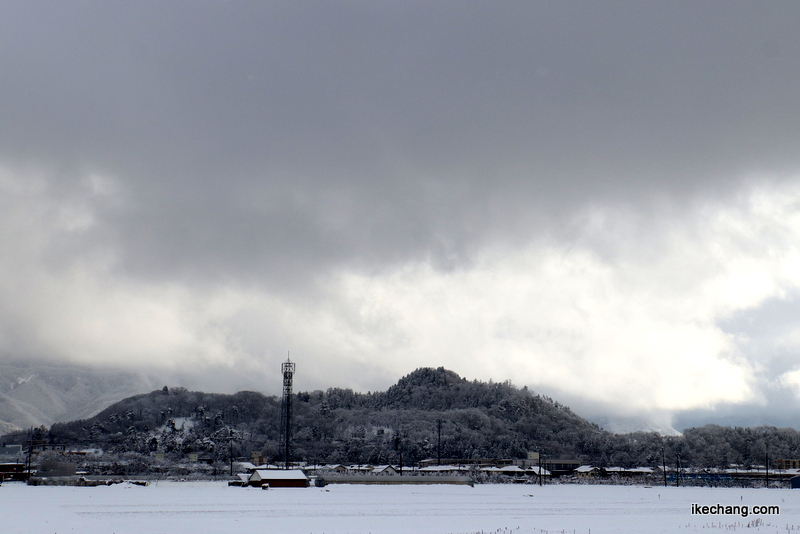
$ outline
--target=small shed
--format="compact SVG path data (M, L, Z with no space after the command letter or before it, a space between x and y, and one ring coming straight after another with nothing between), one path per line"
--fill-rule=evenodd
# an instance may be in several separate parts
M309 479L302 470L297 469L291 470L278 470L266 469L268 470L256 469L250 476L248 480L249 485L256 487L267 485L271 488L288 487L308 487L309 483Z

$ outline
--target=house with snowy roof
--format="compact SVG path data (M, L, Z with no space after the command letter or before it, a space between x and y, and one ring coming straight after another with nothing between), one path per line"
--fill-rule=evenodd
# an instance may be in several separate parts
M257 468L253 463L246 461L242 461L238 462L234 462L234 463L240 470L245 471L249 473L257 469Z
M508 465L500 468L500 473L504 475L511 476L523 476L526 474L526 470L516 465Z
M544 468L539 466L530 466L526 468L526 472L530 475L536 476L549 477L551 476L551 472Z
M469 468L465 466L445 465L439 466L430 466L419 468L416 472L424 474L458 475L469 473Z
M381 465L379 466L375 466L372 471L372 474L379 475L397 475L397 470L394 466L388 465Z
M351 473L358 474L368 474L372 472L374 468L372 465L351 465L347 467L347 471Z
M295 487L308 487L309 483L309 479L302 470L297 469L283 470L261 469L257 469L250 474L248 481L248 485L256 487L262 487L267 486L270 488Z
M598 467L589 465L581 465L574 470L575 475L581 478L588 477L600 476L602 470Z
M306 473L312 472L315 473L331 474L334 473L343 473L347 471L347 466L340 464L324 464L322 465L316 465L312 468L305 469Z

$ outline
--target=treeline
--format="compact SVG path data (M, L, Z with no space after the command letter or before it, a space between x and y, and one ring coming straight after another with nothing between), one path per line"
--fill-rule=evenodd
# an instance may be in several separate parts
M509 383L469 381L446 369L425 368L414 371L385 392L359 393L339 388L297 393L293 398L294 417L292 459L323 463L412 464L426 458L524 458L529 451L537 451L550 458L575 457L588 464L621 467L674 465L679 457L682 466L723 467L731 464L762 465L766 458L800 458L800 432L772 427L734 428L711 425L686 430L682 436L665 437L655 433L612 434L574 414L567 406ZM273 462L284 461L280 440L281 398L243 391L233 395L211 394L167 387L147 394L134 396L117 403L90 419L52 425L51 429L37 429L37 435L52 442L85 447L97 446L111 452L160 453L176 459L193 452L220 460L231 457L249 457L254 450ZM28 440L28 436L5 436L4 441Z

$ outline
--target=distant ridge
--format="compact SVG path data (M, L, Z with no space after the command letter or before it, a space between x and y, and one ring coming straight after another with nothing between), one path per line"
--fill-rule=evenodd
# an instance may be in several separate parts
M49 426L57 422L91 417L115 402L134 394L151 389L153 385L149 380L135 373L93 369L74 366L27 362L0 362L0 429L3 433L32 427Z

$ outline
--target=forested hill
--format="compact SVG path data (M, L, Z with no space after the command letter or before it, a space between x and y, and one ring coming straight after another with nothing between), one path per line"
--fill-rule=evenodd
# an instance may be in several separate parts
M532 450L550 457L577 457L583 462L601 466L656 466L665 458L681 456L683 464L703 467L762 463L768 446L772 458L800 458L800 433L792 429L719 427L712 425L685 431L683 436L663 437L655 433L612 434L574 414L569 408L545 397L507 383L469 381L446 369L421 368L404 377L385 392L357 393L349 389L331 388L326 391L301 392L294 395L293 460L336 463L400 463L401 457L406 465L439 454L444 458L523 458ZM249 457L251 452L263 452L268 461L282 461L280 442L280 398L253 392L240 392L232 395L203 393L168 387L122 400L91 418L37 430L38 436L56 442L85 447L94 445L111 451L147 454L158 451L177 460L192 452L228 458L232 442L235 457ZM16 442L15 436L6 436L3 441Z
M497 457L525 457L528 451L539 451L555 456L594 455L602 446L604 431L551 400L506 383L469 381L446 369L422 368L411 373L384 392L362 393L340 388L297 393L294 398L294 458L332 462L398 462L401 452L406 463L436 456L439 451L438 428L441 420L441 456L449 458ZM107 448L143 452L155 447L168 453L210 452L227 440L229 428L236 434L239 456L249 456L252 451L264 451L269 459L280 460L280 398L253 392L242 392L231 395L202 393L167 387L147 394L133 396L116 403L89 419L52 425L47 439L68 443L95 444Z

